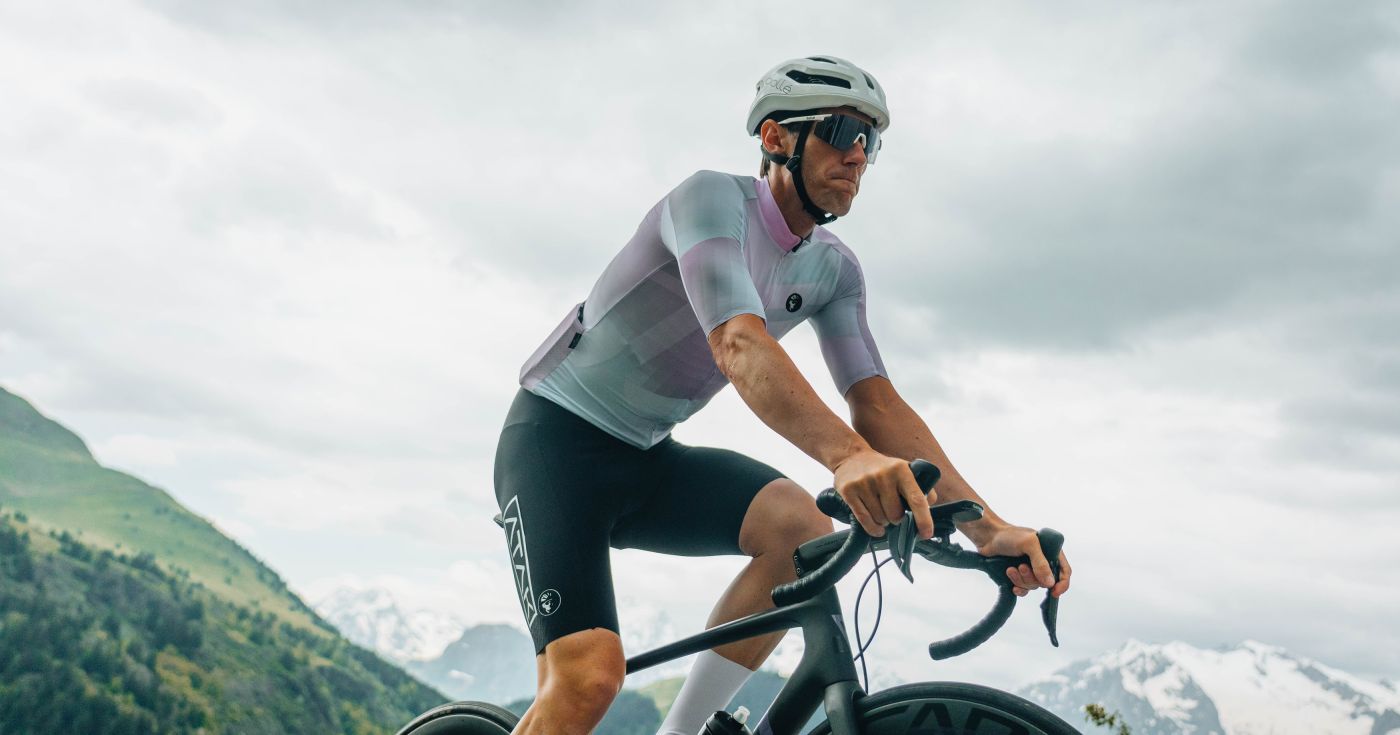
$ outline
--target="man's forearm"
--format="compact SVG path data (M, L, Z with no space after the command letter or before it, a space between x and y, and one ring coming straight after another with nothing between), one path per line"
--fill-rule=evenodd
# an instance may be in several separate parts
M825 405L778 342L764 337L744 339L729 345L718 354L719 366L748 406L764 423L833 472L840 463L857 452L870 449L867 441Z
M973 523L963 524L960 529L976 543L980 543L982 536L1006 524L973 489L954 467L925 422L902 399L882 404L863 406L853 421L855 429L863 436L873 449L886 455L911 460L918 458L928 460L940 468L942 475L937 487L938 503L965 499L977 502L985 509L983 520Z

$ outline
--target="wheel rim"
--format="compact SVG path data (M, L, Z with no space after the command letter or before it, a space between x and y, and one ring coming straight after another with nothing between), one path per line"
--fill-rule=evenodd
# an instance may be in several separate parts
M951 698L922 698L917 700L891 703L868 710L864 719L871 733L906 733L910 735L1041 735L1046 731L1025 720L999 709L994 710L980 704Z
M412 735L456 735L468 732L481 735L489 733L499 733L503 735L508 735L510 729L502 726L498 723L476 715L462 714L453 714L433 719L414 730Z

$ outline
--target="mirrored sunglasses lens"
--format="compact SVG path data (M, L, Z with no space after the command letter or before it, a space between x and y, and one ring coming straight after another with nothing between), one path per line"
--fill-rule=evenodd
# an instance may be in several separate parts
M864 136L864 150L868 158L873 158L879 147L879 133L872 125L851 117L840 115L834 115L820 122L814 132L824 141L841 151L847 150Z

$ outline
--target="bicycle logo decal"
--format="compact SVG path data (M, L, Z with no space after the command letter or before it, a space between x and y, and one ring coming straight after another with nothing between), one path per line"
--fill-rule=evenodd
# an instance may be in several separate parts
M517 497L512 497L502 512L503 525L506 532L511 559L511 564L519 598L524 612L527 626L532 626L538 614L526 551L526 543L522 518Z
M548 616L557 611L562 601L560 593L553 589L546 589L539 597L538 609L543 615Z

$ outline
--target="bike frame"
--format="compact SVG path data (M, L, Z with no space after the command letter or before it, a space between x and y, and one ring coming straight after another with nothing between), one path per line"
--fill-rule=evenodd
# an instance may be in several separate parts
M865 694L859 685L837 594L832 587L807 601L759 613L729 622L628 659L626 670L629 674L715 647L764 634L801 627L806 647L799 665L780 691L754 731L758 735L797 735L819 705L824 704L833 735L858 735L858 721L854 702Z

